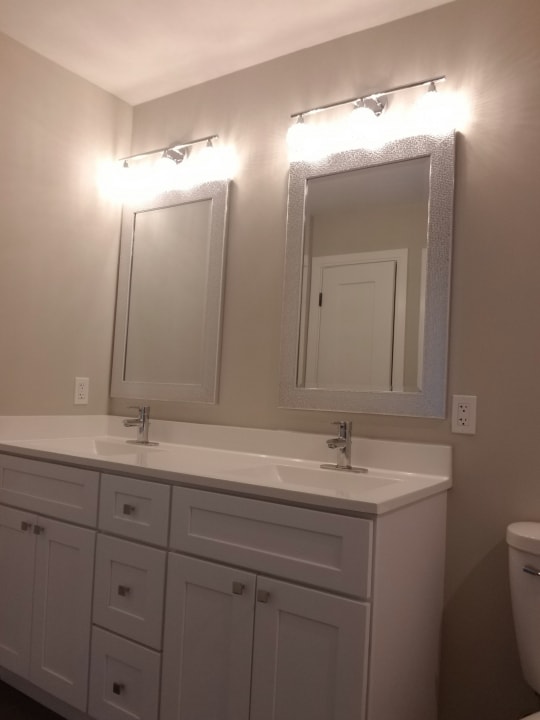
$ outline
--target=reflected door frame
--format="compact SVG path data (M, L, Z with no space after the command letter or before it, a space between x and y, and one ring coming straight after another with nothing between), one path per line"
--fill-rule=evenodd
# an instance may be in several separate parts
M407 282L407 267L408 253L407 249L391 249L386 250L327 256L317 256L312 258L311 272L305 264L303 286L310 298L308 315L305 319L308 338L307 346L301 345L299 356L299 368L303 368L304 380L308 385L308 374L307 367L309 363L310 357L318 346L318 340L314 338L313 327L320 324L320 309L318 300L320 291L320 283L325 269L340 266L393 262L395 266L394 311L392 352L391 389L395 391L403 391L404 381L405 339Z

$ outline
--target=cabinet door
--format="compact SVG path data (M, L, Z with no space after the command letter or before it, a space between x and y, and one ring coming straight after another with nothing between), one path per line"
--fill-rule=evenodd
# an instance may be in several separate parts
M35 548L36 540L32 531L36 518L32 515L0 505L0 665L27 679L30 665L30 654Z
M254 575L212 563L178 555L169 555L163 660L161 720L249 720L249 706L255 579Z
M365 697L369 606L363 603L265 578L259 578L256 597L251 712L250 720L362 720L365 716Z
M95 532L93 531L38 517L35 529L37 533L32 648L30 672L31 681L54 696L81 710L86 710L90 643L92 586L95 540Z

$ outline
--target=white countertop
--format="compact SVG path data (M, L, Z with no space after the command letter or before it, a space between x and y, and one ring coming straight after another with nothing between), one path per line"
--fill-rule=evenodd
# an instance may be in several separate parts
M353 438L352 464L366 468L368 472L356 473L321 469L319 464L335 462L335 452L327 449L325 441L331 434L324 435L191 424L151 420L150 438L161 444L148 447L126 443L126 439L135 439L135 430L122 428L121 418L107 416L2 416L0 420L0 451L39 460L66 463L108 472L177 483L203 489L216 490L346 512L381 514L449 489L451 485L451 448L447 446L409 443Z

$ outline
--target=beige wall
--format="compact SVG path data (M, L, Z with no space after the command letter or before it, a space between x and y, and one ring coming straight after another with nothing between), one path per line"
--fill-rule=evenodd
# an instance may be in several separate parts
M355 433L368 436L453 444L455 484L450 497L445 625L443 635L441 718L445 720L508 720L536 708L536 700L521 680L512 628L508 593L504 535L507 522L529 518L540 520L540 382L538 378L540 351L540 244L538 240L540 184L540 3L536 0L459 0L423 14L322 45L136 107L134 115L133 151L138 151L215 132L238 148L242 165L232 191L226 282L220 404L214 407L154 403L153 414L163 418L274 428L286 428L329 433L329 422L340 414L278 409L278 360L285 235L287 159L284 139L291 113L312 106L444 73L453 89L464 91L472 100L472 122L458 141L449 392L478 395L478 431L475 437L450 435L449 421L354 415ZM124 412L125 404L114 400L112 412Z
M131 131L131 107L0 34L0 311L1 344L0 414L106 412L118 249L118 208L100 198L95 181L97 160L117 157L120 151L127 150ZM90 376L90 405L73 407L74 376Z
M453 444L454 450L454 487L450 495L446 600L442 661L441 720L508 720L536 708L536 700L521 679L513 636L508 593L504 535L506 523L518 519L540 519L540 383L537 378L540 353L539 211L540 105L540 3L536 0L458 0L433 11L310 49L136 107L134 115L133 152L216 132L238 148L242 165L232 191L228 246L220 404L214 407L154 402L153 416L191 421L326 432L338 414L278 409L278 360L285 234L287 159L284 138L291 112L443 73L453 88L465 91L472 100L473 120L458 141L449 392L478 395L478 431L475 437L451 435L448 421L353 415L356 435ZM113 210L99 202L83 161L105 150L117 155L130 117L126 106L1 37L0 46L1 119L0 320L2 335L0 412L71 412L72 375L90 374L97 411L104 407L108 377L117 232ZM127 403L112 401L111 411L124 414Z

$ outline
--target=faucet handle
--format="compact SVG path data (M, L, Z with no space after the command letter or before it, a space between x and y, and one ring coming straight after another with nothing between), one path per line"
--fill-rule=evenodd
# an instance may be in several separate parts
M344 438L348 437L352 435L352 421L340 420L342 421L335 421L331 423L339 427L339 433L340 437Z
M142 405L138 406L128 406L128 409L134 409L138 411L139 417L143 417L144 416L148 417L149 416L150 406L146 405Z

